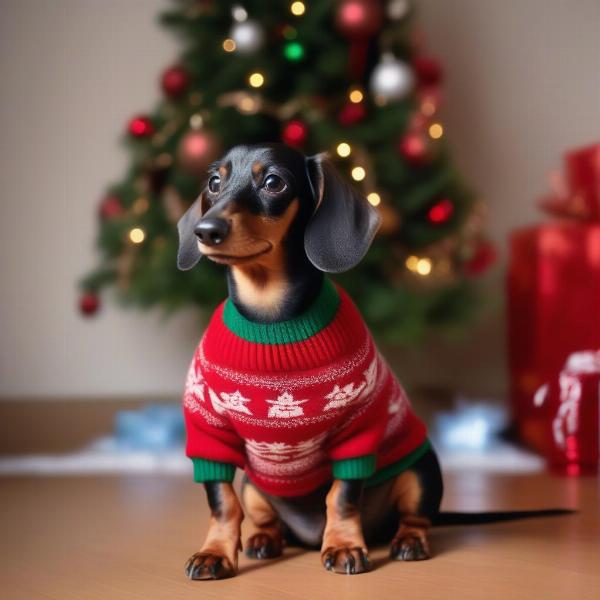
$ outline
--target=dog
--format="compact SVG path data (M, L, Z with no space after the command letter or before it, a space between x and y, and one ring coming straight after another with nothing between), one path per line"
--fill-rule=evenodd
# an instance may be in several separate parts
M252 421L251 399L232 389L220 392L212 389L208 380L214 366L201 344L191 367L184 397L189 456L222 450L233 465L247 469L242 486L242 506L232 486L233 473L226 461L211 461L212 454L199 459L211 514L208 532L203 548L189 559L185 572L190 579L218 579L236 575L238 550L242 549L240 524L246 514L256 531L245 543L246 554L259 560L279 556L285 543L298 543L310 547L320 547L323 567L336 573L359 574L369 570L367 542L388 540L392 560L412 561L429 558L428 529L439 508L443 492L442 476L435 452L425 439L407 466L369 484L366 476L335 478L319 447L327 444L328 431L301 445L244 439L244 424ZM202 256L227 267L229 300L223 311L235 311L234 317L259 334L291 322L310 311L326 284L324 273L339 273L352 268L365 256L379 225L378 212L336 172L332 164L322 155L309 157L281 143L235 147L210 167L206 187L178 223L180 242L177 265L184 270L194 267ZM410 405L399 384L373 346L372 364L378 361L388 379L379 407L369 406L370 396L377 394L367 380L334 387L329 404L319 403L347 420L362 410L362 416L353 420L359 423L373 412L375 421L365 435L374 450L384 437L385 421L399 411L410 411ZM249 473L267 464L267 473L294 469L307 458L314 463L301 476L310 479L314 471L322 476L298 494L278 493L266 484L276 478ZM310 402L279 388L277 399L265 400L269 426L284 429L295 416L307 415ZM266 370L254 372L259 384L275 376L284 387L287 373L273 364ZM238 342L237 338L218 339L213 355L216 360ZM413 427L424 437L424 427L411 412ZM350 468L353 457L338 461ZM226 317L214 314L220 328Z
M431 557L427 534L431 525L470 525L574 513L567 509L470 513L439 512L444 487L438 460L420 420L413 414L406 394L379 354L352 301L323 275L349 270L364 257L378 228L378 212L338 175L331 163L322 156L307 157L284 144L236 146L210 168L206 187L178 223L180 242L177 265L184 271L195 266L202 256L227 267L229 299L216 310L190 365L184 397L188 455L194 463L194 478L204 484L211 513L207 536L202 548L189 559L184 570L191 580L220 579L236 575L244 513L255 528L244 546L248 555L259 560L280 556L285 543L320 549L323 567L336 573L355 574L369 571L367 543L388 543L391 560L414 561ZM236 466L245 470L240 502L232 485Z

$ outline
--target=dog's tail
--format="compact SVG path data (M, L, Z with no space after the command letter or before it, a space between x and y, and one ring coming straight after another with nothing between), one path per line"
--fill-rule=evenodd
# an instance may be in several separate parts
M475 525L512 521L534 518L562 516L577 513L577 510L558 508L551 509L532 510L516 511L484 512L440 512L432 520L432 526Z

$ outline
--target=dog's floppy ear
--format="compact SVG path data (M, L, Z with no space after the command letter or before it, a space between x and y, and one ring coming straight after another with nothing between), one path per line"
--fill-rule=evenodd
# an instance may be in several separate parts
M306 228L304 238L305 251L312 264L321 271L335 273L347 271L359 263L368 250L380 223L379 213L349 184L339 175L331 163L321 155L306 158L306 166L313 193L316 199L315 211Z
M194 230L202 214L202 194L190 207L178 221L179 245L177 260L177 265L180 270L189 270L197 264L202 255L198 247L198 239L194 232Z

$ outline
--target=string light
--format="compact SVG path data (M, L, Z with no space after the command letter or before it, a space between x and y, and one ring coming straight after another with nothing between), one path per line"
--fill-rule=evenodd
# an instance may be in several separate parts
M417 264L417 273L422 276L426 276L430 274L432 269L432 261L428 258L420 258Z
M362 91L359 89L352 89L349 94L349 98L352 103L360 103L364 99L364 95Z
M442 137L444 132L442 125L439 123L432 123L430 126L428 131L431 138L434 139L438 139Z
M222 46L224 51L229 52L234 52L236 49L236 44L234 40L229 38L228 38L223 41Z
M138 244L144 241L145 237L145 232L140 228L134 228L130 230L129 235L131 242Z
M142 196L135 200L132 207L134 214L140 215L147 211L149 207L149 203L148 199Z
M407 268L411 271L415 272L417 268L417 266L419 259L416 255L411 255L406 259L405 264Z
M254 72L249 76L248 81L250 85L251 86L255 88L260 88L264 83L264 75L259 72Z
M421 276L427 276L431 273L432 269L432 262L430 258L424 257L419 257L412 255L406 259L405 264L408 269L413 272Z
M246 20L248 18L248 14L246 10L241 6L237 5L233 7L232 12L232 16L234 20L238 22L242 22Z
M239 101L237 107L239 111L245 114L254 114L258 111L260 104L258 99L252 96L243 96Z
M361 181L365 178L366 174L366 172L364 168L359 166L352 168L351 174L352 178L356 181Z
M351 146L347 143L343 142L337 145L336 151L339 156L344 158L349 156L351 154L352 150Z
M378 206L381 202L381 198L379 194L375 192L372 192L367 195L367 199L369 203L373 206Z
M306 9L305 4L300 1L296 1L291 4L290 9L291 13L295 16L300 16L304 14Z
M291 61L298 61L302 59L304 55L304 49L302 45L298 42L289 42L284 49L284 54L287 59Z
M203 118L200 114L196 113L190 117L190 125L191 129L196 130L198 130L202 128L204 123Z
M424 100L422 104L421 105L421 111L425 116L430 117L434 115L436 111L436 103L430 100Z

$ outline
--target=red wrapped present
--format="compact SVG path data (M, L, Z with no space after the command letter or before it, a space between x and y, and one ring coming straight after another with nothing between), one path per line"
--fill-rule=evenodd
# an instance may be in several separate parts
M570 475L598 472L600 443L600 350L580 352L572 354L557 377L540 387L534 397L534 402L545 425L544 433L545 437L544 442L547 449L547 457L552 468Z
M552 195L542 198L539 205L550 214L561 217L578 219L589 222L600 222L600 144L595 144L588 147L568 152L565 157L566 173L566 181L557 173L553 183L554 190Z
M600 348L600 222L593 219L593 199L598 200L598 188L600 184L600 169L595 169L595 157L600 156L600 145L580 151L572 152L567 156L570 199L585 197L588 201L587 218L566 218L556 222L524 228L513 232L510 237L510 257L508 271L508 339L512 413L522 439L535 448L545 453L549 451L546 423L540 411L534 406L534 394L539 387L557 377L570 354L589 348Z

